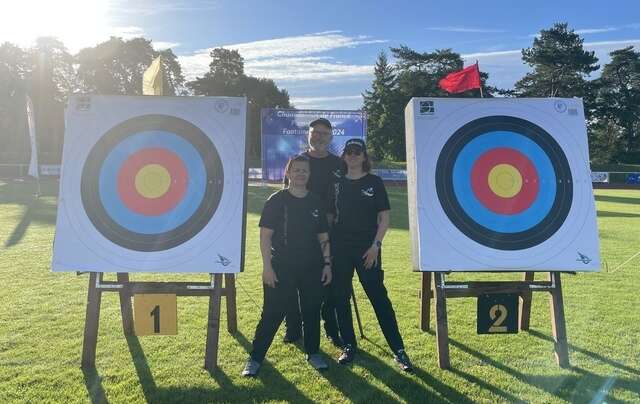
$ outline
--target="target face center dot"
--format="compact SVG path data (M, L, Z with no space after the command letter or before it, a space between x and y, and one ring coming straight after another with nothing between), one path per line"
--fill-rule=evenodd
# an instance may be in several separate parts
M167 169L161 165L157 164L148 164L139 170L135 177L135 187L139 194L145 198L154 199L161 197L168 191L171 184L171 176Z
M500 197L505 198L511 198L518 194L522 188L523 180L522 176L517 168L509 164L498 164L490 170L488 177L488 183L491 190L493 192Z

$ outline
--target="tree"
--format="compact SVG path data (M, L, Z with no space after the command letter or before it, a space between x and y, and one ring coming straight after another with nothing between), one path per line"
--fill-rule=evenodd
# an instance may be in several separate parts
M369 113L370 134L376 154L394 159L401 160L405 158L404 118L404 107L412 97L448 97L448 93L438 87L438 81L451 72L463 69L463 61L460 55L449 49L420 53L405 46L390 49L397 62L390 73L387 59L379 56L376 64L374 81L372 85L372 90L365 93L365 108ZM486 85L487 74L481 72L481 83L484 95L490 98L495 89ZM481 92L475 90L455 95L455 97L479 97ZM389 86L393 74L393 85Z
M32 67L32 73L28 80L28 91L33 102L39 155L39 162L46 163L58 163L61 158L64 133L64 107L69 95L78 88L73 62L74 58L68 51L63 43L53 37L42 37L36 39L35 46L28 51L30 55Z
M25 104L26 80L29 76L32 69L27 52L11 43L5 42L0 47L0 142L3 146L0 152L0 161L4 163L22 163L27 161L29 147L25 124Z
M374 158L378 159L389 158L396 159L404 153L397 148L402 145L401 139L405 137L398 119L394 119L394 115L402 111L402 106L399 101L396 78L393 66L388 63L386 54L383 50L378 56L374 70L374 79L371 90L366 90L363 95L364 101L364 109L367 114L367 142L373 153Z
M209 53L212 58L208 72L192 81L186 84L196 95L217 96L242 96L247 97L248 105L248 115L249 153L252 158L259 158L261 150L260 113L261 109L269 107L278 108L291 108L289 96L286 90L279 89L272 80L244 75L244 60L237 50L230 50L222 48L216 48Z
M593 104L592 125L593 129L591 147L593 152L607 157L611 160L624 161L626 156L635 156L636 161L640 156L640 52L634 51L632 46L610 52L611 61L604 66L601 77L594 82L597 87L597 95Z
M537 97L583 97L589 94L586 78L590 73L599 69L598 60L593 51L584 51L583 46L583 39L571 29L569 29L567 23L558 23L548 30L541 30L539 36L534 39L533 46L522 50L522 60L534 69L515 84L516 93L520 96Z
M212 60L209 66L209 71L205 73L203 77L197 78L186 85L193 90L195 94L229 96L238 95L240 90L240 83L244 75L244 60L237 50L230 50L222 48L215 48L210 53Z
M108 40L93 47L82 49L76 57L78 65L78 77L84 91L92 93L104 94L141 95L143 74L155 57L161 55L165 77L164 90L167 95L176 95L184 92L184 77L176 57L170 49L159 52L154 50L149 39L141 38L135 38L128 40L116 37L112 37Z

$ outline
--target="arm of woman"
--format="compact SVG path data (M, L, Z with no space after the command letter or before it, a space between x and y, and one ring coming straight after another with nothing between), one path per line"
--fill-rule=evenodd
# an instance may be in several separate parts
M278 280L276 275L272 267L271 258L272 237L274 230L269 228L261 227L260 230L260 246L263 264L263 268L262 277L263 283L275 289L275 285Z
M331 257L329 237L328 233L318 233L318 240L321 246L323 257L325 263L322 272L321 281L324 286L328 285L332 281L331 261Z
M372 267L377 264L378 254L380 249L377 245L377 241L382 242L385 236L389 226L390 220L390 210L379 211L377 217L378 227L374 242L371 247L367 250L363 256L365 269L368 269Z

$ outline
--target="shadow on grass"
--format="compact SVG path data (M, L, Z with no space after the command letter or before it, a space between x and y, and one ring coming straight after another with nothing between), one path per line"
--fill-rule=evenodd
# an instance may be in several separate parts
M450 344L482 361L487 364L508 374L522 382L546 392L564 400L572 402L588 402L595 396L597 391L603 386L608 377L600 376L576 367L572 367L566 370L575 372L580 374L568 374L553 376L548 376L528 375L521 372L495 360L480 352L470 347L450 338ZM635 393L640 393L640 386L638 383L626 378L618 378L615 384L619 387ZM471 382L475 382L478 379L469 375L463 375L463 371L452 371Z
M440 394L455 403L471 403L474 401L454 389L438 380L421 369L414 364L414 374ZM461 371L453 369L453 373L477 385L482 388L502 397L511 402L520 400L511 394L473 376ZM383 354L390 351L375 342L365 337L364 339ZM432 396L430 400L441 400L441 398L418 386L422 390L420 394L427 397ZM406 397L389 385L392 390L409 402L414 401L419 398ZM364 356L373 358L372 362L382 362L368 354L363 353ZM386 378L381 378L377 376L373 370L363 364L368 370L382 380L389 380ZM426 333L435 336L435 332L427 329ZM412 384L409 388L416 389ZM404 390L408 386L402 386Z
M148 402L153 402L157 391L157 387L150 369L148 365L146 356L137 336L126 336L128 346L136 372L146 400Z
M26 208L20 220L9 237L5 242L5 248L11 247L17 244L21 241L32 222L39 222L49 224L54 224L56 219L56 210L55 206L43 202L37 199L32 199L29 201L25 202Z
M617 212L598 210L597 212L597 216L600 217L613 217L632 218L636 218L640 217L640 214L630 213L621 212Z
M237 402L251 402L257 399L264 400L284 401L302 403L312 403L312 401L302 394L293 384L288 381L276 370L265 361L257 378L261 383L259 387L235 386L231 378L218 368L209 372L210 376L216 381L219 387L202 387L184 388L180 387L158 388L148 365L146 357L137 337L128 335L127 342L146 402L210 402L214 401ZM250 350L251 346L249 342L240 332L231 334L246 350ZM239 374L241 369L236 369Z
M360 350L357 355L361 358L358 363L400 397L407 402L428 402L441 401L444 396L448 401L458 403L473 403L473 400L467 397L453 388L443 383L414 365L413 375L435 390L438 394L428 390L423 386L415 381L411 376L400 373L393 367L389 364L393 360L389 354L389 363L384 362L378 358Z
M102 385L100 376L95 368L82 368L84 382L92 404L99 404L108 403Z
M569 348L574 351L579 352L596 360L611 366L620 370L640 376L640 369L633 368L611 359L603 356L600 354L569 344ZM528 333L538 338L551 342L553 342L553 338L549 336L534 330L529 330Z
M355 374L352 370L350 365L341 365L329 357L323 352L319 353L324 356L329 365L329 369L318 373L320 377L323 377L346 397L353 402L397 402L397 399L376 387L372 385L367 379ZM389 369L385 378L378 378L384 383L389 385L389 377L396 375ZM292 345L304 355L304 348L301 340ZM368 369L362 362L359 350L356 359L356 363L361 366Z
M637 205L640 203L640 198L628 197L617 196L605 195L595 195L595 200L598 202L606 202Z

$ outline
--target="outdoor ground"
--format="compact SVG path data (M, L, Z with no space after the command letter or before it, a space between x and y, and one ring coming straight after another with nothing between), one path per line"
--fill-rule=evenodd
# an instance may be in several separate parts
M416 374L404 374L396 368L361 288L356 289L368 339L360 341L361 351L354 366L342 367L332 360L338 352L323 338L321 349L331 363L331 369L321 374L307 366L300 346L282 344L280 330L258 379L245 379L240 376L260 312L262 300L257 220L264 199L274 189L250 187L246 271L238 276L239 333L228 335L223 319L219 352L219 370L210 374L203 369L207 300L202 298L178 298L179 335L168 337L123 337L117 294L103 296L96 369L87 372L79 369L88 277L69 273L51 273L50 268L56 211L56 182L44 183L44 197L34 201L32 184L0 181L0 403L13 402L259 402L263 401L296 402L326 401L383 402L565 402L640 402L640 242L640 190L597 190L596 194L603 266L602 272L563 276L571 368L565 371L554 364L548 298L544 293L534 294L531 331L512 335L476 335L475 299L453 299L448 304L452 371L437 368L434 334L421 332L418 324L420 275L410 271L406 193L400 186L389 189L393 209L391 230L385 241L384 258L386 281L408 351L416 366ZM206 276L181 276L135 275L133 280L207 280ZM521 275L473 275L473 279L515 279ZM472 276L457 274L452 280L468 280Z

